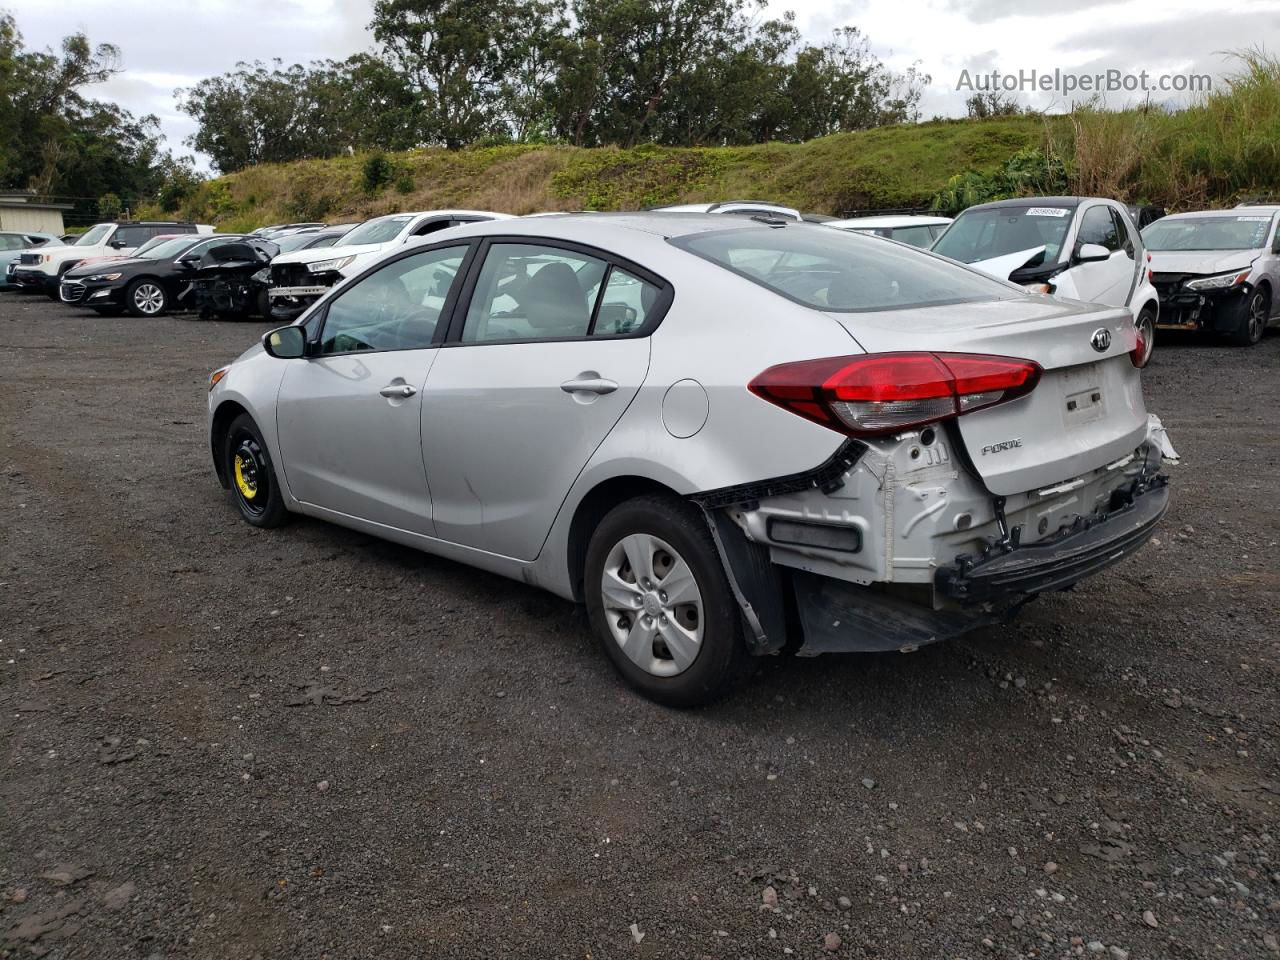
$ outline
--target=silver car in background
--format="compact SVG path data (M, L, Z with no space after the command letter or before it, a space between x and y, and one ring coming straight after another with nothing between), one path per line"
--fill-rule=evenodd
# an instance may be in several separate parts
M1238 346L1258 344L1280 308L1276 292L1280 285L1280 205L1242 205L1230 210L1190 212L1166 216L1144 227L1143 238L1149 252L1152 280L1160 298L1159 328L1214 332Z
M1117 562L1144 543L1167 508L1159 445L1143 403L1134 326L1129 310L1055 301L907 246L803 223L691 214L651 213L531 218L468 225L379 261L209 378L209 436L216 474L249 524L275 527L292 511L318 517L532 584L586 604L603 649L626 680L648 697L673 705L699 705L731 689L755 654L910 650L995 621L1039 592L1062 589Z

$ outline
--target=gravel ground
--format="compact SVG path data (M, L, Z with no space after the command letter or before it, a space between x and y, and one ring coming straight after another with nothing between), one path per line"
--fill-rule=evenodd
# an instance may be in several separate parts
M1103 577L1031 605L1017 624L911 654L768 661L736 700L699 712L672 712L639 699L619 685L574 606L517 584L307 519L273 532L245 526L213 477L204 436L205 375L249 344L261 325L99 318L11 293L0 303L0 955L90 958L778 957L943 958L1273 958L1280 953L1277 577L1280 335L1249 351L1163 336L1145 386L1184 460L1172 469L1174 506L1154 545Z

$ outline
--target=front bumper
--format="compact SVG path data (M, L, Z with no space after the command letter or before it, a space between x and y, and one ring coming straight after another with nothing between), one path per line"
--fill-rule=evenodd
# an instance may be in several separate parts
M10 282L22 289L43 292L56 290L58 283L57 278L49 275L37 269L17 267L9 277Z
M1131 494L1129 500L1100 518L1081 518L1074 529L1059 538L1024 546L1013 543L996 548L991 555L979 560L962 556L953 564L938 569L934 587L941 594L968 605L1064 589L1130 555L1146 543L1167 510L1169 498L1166 476L1158 475L1144 488Z
M1201 291L1188 289L1184 285L1186 280L1197 278L1189 276L1170 281L1157 277L1155 284L1159 299L1159 314L1155 327L1168 330L1197 330L1213 327L1216 314L1223 306L1236 303L1249 297L1255 286L1248 282L1231 287Z
M88 307L103 306L121 306L124 301L124 287L105 284L88 284L82 281L64 278L59 285L59 297L61 301L72 305Z

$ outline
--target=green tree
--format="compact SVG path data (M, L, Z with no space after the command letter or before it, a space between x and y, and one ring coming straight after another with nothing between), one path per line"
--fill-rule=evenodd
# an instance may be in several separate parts
M537 92L544 82L541 47L559 37L563 22L562 8L554 2L510 0L376 0L371 28L391 64L407 78L409 87L422 102L422 140L455 149L482 138L510 132L504 123L511 118L501 96L514 85ZM528 114L528 104L517 109Z

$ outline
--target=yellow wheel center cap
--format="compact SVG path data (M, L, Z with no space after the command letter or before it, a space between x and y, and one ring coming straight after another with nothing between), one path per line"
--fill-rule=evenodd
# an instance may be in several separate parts
M240 493L247 499L253 499L256 495L257 488L256 479L246 475L247 464L242 456L237 453L234 463L235 480Z

